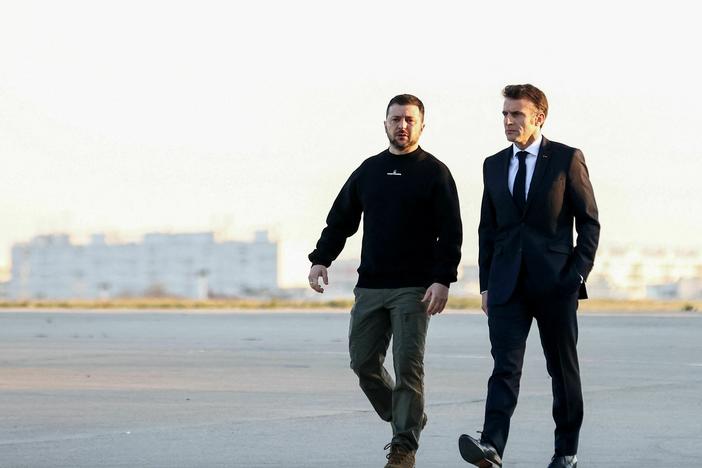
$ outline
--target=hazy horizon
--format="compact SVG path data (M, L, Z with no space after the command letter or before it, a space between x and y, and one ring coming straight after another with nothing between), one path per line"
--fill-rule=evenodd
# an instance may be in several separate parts
M482 159L508 146L502 131L500 91L505 84L531 82L545 91L551 104L543 135L583 149L599 205L603 244L702 248L701 191L697 189L702 159L696 140L697 86L702 76L697 60L695 8L679 1L630 6L601 1L578 6L551 1L530 6L515 2L471 7L447 2L387 4L363 2L340 6L319 1L235 5L219 2L173 3L160 1L99 3L0 2L0 151L4 169L0 175L0 269L9 267L10 246L39 234L62 231L84 236L98 231L133 236L148 232L215 231L234 239L250 239L255 229L267 229L280 243L280 285L304 284L309 266L306 257L316 242L333 199L350 173L366 158L388 147L382 127L386 103L392 96L406 91L420 97L426 105L426 125L420 145L449 165L458 186L464 227L463 261L476 257ZM341 258L359 257L360 231L348 244Z

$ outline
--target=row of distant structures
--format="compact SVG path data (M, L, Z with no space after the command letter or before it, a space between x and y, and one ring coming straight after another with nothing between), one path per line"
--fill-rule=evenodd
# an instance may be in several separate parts
M14 245L11 254L11 278L5 286L7 298L15 300L40 299L102 299L136 297L176 297L198 299L222 297L245 297L269 295L278 293L277 243L269 240L267 231L258 231L251 242L235 241L217 242L213 233L164 234L158 233L146 234L141 242L108 244L102 234L93 235L89 244L74 244L68 235L46 235L35 237L31 241Z
M587 285L589 297L601 299L652 299L659 300L678 299L683 300L702 299L702 254L699 250L686 249L640 248L628 247L601 248L598 252L595 267L588 278ZM329 273L334 282L324 291L328 298L329 294L340 297L348 295L355 283L358 260L345 260L334 262ZM451 286L451 295L467 297L479 295L479 270L477 265L462 265L459 281Z
M213 233L147 234L138 242L110 244L102 234L93 235L89 244L76 244L65 234L37 236L28 242L12 246L11 280L0 284L0 297L15 300L105 299L135 297L174 297L196 299L219 298L259 298L284 297L318 299L349 298L357 278L358 260L337 260L330 269L331 284L321 296L306 288L281 289L278 284L278 243L270 239L267 231L257 231L251 241L218 241ZM599 249L595 268L588 279L588 291L593 298L614 299L702 299L702 256L701 251L657 248L612 247ZM477 266L462 265L459 282L451 287L453 296L477 296L479 291Z

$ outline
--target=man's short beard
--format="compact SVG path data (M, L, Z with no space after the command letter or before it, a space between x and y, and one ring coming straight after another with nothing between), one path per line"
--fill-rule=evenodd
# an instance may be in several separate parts
M411 140L408 135L407 139L407 143L403 144L399 143L395 137L390 137L388 134L390 145L399 150L402 151L414 145L419 141L417 140Z
M406 143L400 144L395 138L391 138L390 141L391 146L399 150L403 150L410 146L410 142L408 139Z

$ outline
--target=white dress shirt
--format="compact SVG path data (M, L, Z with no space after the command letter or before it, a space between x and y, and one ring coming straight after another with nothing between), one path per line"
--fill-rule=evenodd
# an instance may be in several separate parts
M533 175L538 155L542 140L542 136L540 134L535 141L524 150L520 149L513 143L513 153L510 159L508 175L508 184L509 190L513 195L513 188L519 166L519 161L517 156L517 152L524 151L528 153L525 160L526 166L526 182L525 187L526 191L525 195L525 199L528 199L528 194L530 185Z

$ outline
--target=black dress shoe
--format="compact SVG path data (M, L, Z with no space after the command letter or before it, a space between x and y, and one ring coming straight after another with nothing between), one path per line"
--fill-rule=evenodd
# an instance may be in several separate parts
M548 468L577 468L577 458L575 455L569 456L556 456L554 455L551 462L548 466Z
M495 448L489 444L475 439L468 435L463 434L459 438L459 450L461 455L464 460L480 468L493 468L502 466L502 461Z

